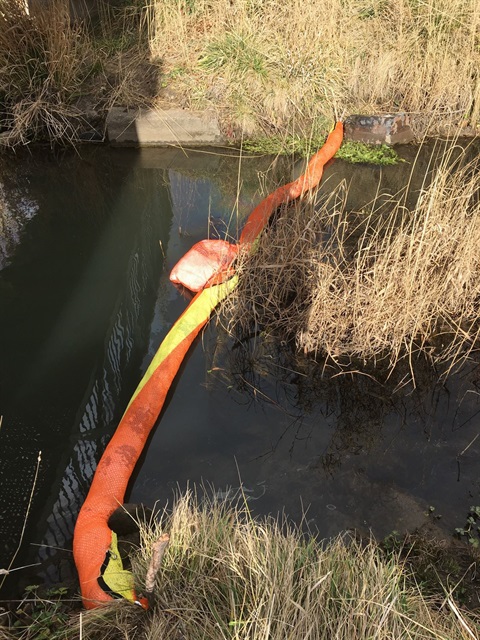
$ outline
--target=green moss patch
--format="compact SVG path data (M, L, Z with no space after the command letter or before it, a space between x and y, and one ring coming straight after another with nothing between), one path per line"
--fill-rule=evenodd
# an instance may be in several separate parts
M364 163L384 166L393 165L403 161L398 155L395 149L385 144L379 145L373 145L352 141L345 141L336 155L336 157L351 163Z
M325 142L325 135L318 134L308 138L302 138L298 136L271 136L243 141L243 148L245 152L278 155L294 155L302 157L308 157L314 154ZM373 145L352 141L344 141L335 157L351 163L363 163L381 166L393 165L403 161L395 150L386 144L380 145Z

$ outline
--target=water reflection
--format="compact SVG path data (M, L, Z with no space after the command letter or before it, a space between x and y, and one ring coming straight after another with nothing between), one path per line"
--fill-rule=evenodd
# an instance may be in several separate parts
M454 391L449 390L452 380L447 384L440 381L441 372L426 358L419 356L414 363L401 361L393 371L352 362L349 368L340 371L334 363L303 356L295 352L291 344L256 337L232 341L225 338L222 352L216 347L214 360L219 379L225 385L232 385L252 402L265 402L283 407L288 414L299 421L310 415L322 416L325 421L333 420L335 425L328 445L315 466L320 466L331 475L342 466L342 458L370 451L382 440L384 424L394 415L401 429L415 422L426 436L430 433L432 416L443 415L451 402L458 408L465 396L465 387L454 380ZM477 372L479 366L473 362L469 367ZM411 375L411 366L415 372L415 385ZM476 383L469 380L468 387ZM270 383L275 380L275 387Z
M257 418L257 426L268 430L270 446L265 446L263 455L250 460L240 450L235 455L245 482L250 486L254 466L267 480L267 495L253 505L256 512L274 512L283 508L297 520L309 504L308 521L323 535L333 535L344 527L355 527L366 533L371 528L378 537L395 530L413 529L427 525L428 505L434 505L442 518L435 522L437 535L449 536L469 506L468 502L479 498L478 463L478 414L479 408L478 395L471 393L479 367L473 364L468 376L454 378L440 386L434 373L414 390L405 388L390 393L396 386L381 385L364 376L310 377L299 367L300 375L275 385L269 384L267 376L249 378L245 369L231 369L230 396L239 388L242 397L249 393L255 411L253 419L261 413L276 417L278 428ZM259 439L259 435L249 430L248 437ZM291 416L298 410L300 415L295 421ZM279 406L286 410L282 417Z
M152 241L157 230L148 217L138 220L143 232L135 238L127 266L123 290L118 292L119 299L112 317L112 325L106 329L104 350L93 372L91 387L87 390L85 406L80 408L78 426L81 437L75 444L61 481L59 494L46 520L46 532L41 542L42 547L38 555L50 582L65 582L73 574L69 555L60 563L58 549L71 545L75 519L90 486L98 462L111 434L115 430L125 398L125 372L138 357L135 351L146 341L151 316L152 284L156 282L161 265L158 259L158 250ZM98 431L103 427L107 432L99 436ZM162 212L168 221L168 211ZM168 242L168 238L163 238L163 242ZM139 332L144 333L142 340Z
M0 173L1 177L0 184L0 271L9 263L14 253L15 249L21 240L22 232L28 223L35 215L38 211L38 206L36 202L29 198L27 189L23 186L19 185L7 163L0 158Z
M1 568L7 565L17 545L32 485L38 451L42 450L42 464L18 565L38 558L42 563L40 579L59 580L74 578L70 553L73 522L88 488L98 459L152 355L187 303L167 279L170 268L196 241L213 234L237 237L244 218L261 196L258 179L270 168L272 159L252 160L225 155L147 149L85 152L82 157L45 158L17 165L16 174L38 211L24 227L0 277L1 402L0 485ZM332 376L328 368L294 356L288 347L255 335L232 340L212 322L185 364L131 483L129 501L149 504L171 502L173 489L202 481L213 490L230 496L242 482L253 513L273 513L283 510L297 520L308 507L308 521L324 536L349 527L373 528L377 534L422 524L426 505L435 504L445 532L451 531L480 494L478 457L479 373L473 366L440 386L435 372L425 363L418 363L416 388L406 384L401 367L389 380L367 375ZM328 168L325 184L358 181L358 172L377 186L381 177L392 191L411 170L403 166L380 171L335 164ZM6 598L33 580L31 574L7 582L2 593ZM285 167L278 161L267 189L289 177ZM358 188L358 198L372 197Z
M374 377L360 362L361 373L337 375L322 364L293 356L288 346L268 341L264 335L237 336L232 342L220 329L213 336L211 327L204 337L205 356L197 351L192 354L137 473L129 499L149 503L170 501L174 489L183 489L191 482L207 484L211 491L227 494L241 482L250 490L262 486L262 494L254 503L254 513L273 513L283 510L298 521L309 504L308 518L322 535L333 535L345 527L371 528L380 536L394 529L410 529L424 525L429 503L445 516L438 522L443 535L449 535L474 494L480 497L478 479L478 439L469 447L470 460L463 459L464 472L458 477L458 454L470 443L478 430L478 398L472 377L475 365L441 385L439 374L426 359L415 364L416 386L411 381L410 363L402 363L390 377L376 370ZM347 167L338 162L327 170L324 190L343 181L351 184L349 206L362 207L378 192L394 193L402 188L410 175L412 165L372 170L366 167ZM421 173L412 177L413 188L417 195L425 179ZM432 167L428 154L417 161L418 169ZM374 190L367 190L357 175L366 175ZM408 160L415 161L415 150Z
M167 187L157 174L135 172L135 156L131 154L130 165L111 170L110 157L68 158L68 167L58 166L54 175L47 173L40 195L32 188L30 196L38 202L37 228L27 229L10 268L3 270L2 281L9 295L2 320L3 354L2 381L2 448L1 519L2 533L1 566L7 566L17 545L32 484L37 452L42 450L42 460L27 528L25 539L40 546L40 552L25 545L16 563L41 560L49 579L56 581L72 574L70 552L63 554L58 549L71 547L74 520L89 487L98 460L121 415L139 376L140 367L149 338L149 330L163 257L158 241L167 247L171 216ZM71 201L66 224L60 205L65 196ZM40 168L32 159L25 171L33 173ZM29 253L34 245L36 252L34 273ZM3 590L16 590L16 584L10 579Z

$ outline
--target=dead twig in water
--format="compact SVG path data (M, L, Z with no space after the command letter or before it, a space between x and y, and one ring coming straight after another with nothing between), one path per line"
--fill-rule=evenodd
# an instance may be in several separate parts
M463 456L470 447L476 441L480 435L480 433L478 434L477 434L463 450L460 454L458 454L457 458Z

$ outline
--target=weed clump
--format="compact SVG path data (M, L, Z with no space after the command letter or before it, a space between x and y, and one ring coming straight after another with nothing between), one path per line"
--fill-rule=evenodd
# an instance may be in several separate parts
M15 0L0 0L0 115L0 130L6 131L4 141L12 145L38 139L47 139L53 142L60 140L65 141L74 136L75 130L74 121L81 113L72 105L72 97L77 95L90 71L91 59L82 28L71 25L68 4L57 0L50 8L42 9L32 15L26 12L25 4Z
M190 492L177 500L171 513L164 512L157 523L143 530L142 550L133 567L140 585L143 581L155 541L166 532L170 535L170 542L157 575L151 616L125 618L128 605L83 613L82 638L86 640L115 637L140 637L150 640L165 638L254 639L307 638L368 639L407 638L418 639L427 637L457 639L464 638L465 629L475 634L476 618L458 610L450 593L451 602L456 611L438 607L439 602L423 597L416 582L407 583L404 566L393 552L388 558L373 541L361 542L351 536L343 536L324 544L284 521L272 519L253 519L244 500L229 502L213 497L202 502ZM75 629L70 627L69 638L79 638L78 620Z
M293 155L305 158L312 155L314 149L322 148L326 138L321 131L317 133L313 130L307 139L298 135L280 136L276 135L243 141L242 145L243 151L275 155ZM345 140L335 157L354 164L362 163L384 166L397 164L401 160L394 148L385 144L375 145Z
M103 134L94 129L88 115L92 111L100 122L102 113L113 103L142 104L148 100L142 85L153 84L156 67L146 61L145 38L148 10L135 5L114 9L105 4L97 18L75 19L68 0L58 0L33 4L31 11L27 10L27 4L19 0L0 0L0 143L11 147L36 141L65 144L79 142L82 133L87 132L86 140L93 134Z
M480 302L480 176L477 165L459 166L460 160L452 162L446 158L427 186L422 189L413 211L405 208L406 194L387 200L375 201L363 211L347 211L344 185L319 202L314 194L280 210L274 222L260 238L254 250L242 257L238 268L240 276L238 287L224 303L231 333L244 337L257 329L282 341L293 341L301 352L327 357L341 367L352 360L376 362L393 369L399 360L413 361L420 352L435 362L447 363L447 370L466 359L478 345Z

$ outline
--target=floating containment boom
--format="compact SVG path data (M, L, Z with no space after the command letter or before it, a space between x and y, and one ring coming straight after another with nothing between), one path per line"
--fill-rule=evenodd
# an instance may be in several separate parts
M252 211L242 231L238 245L219 240L205 240L198 243L179 261L172 271L171 280L197 293L164 339L130 401L116 430L105 450L98 465L88 494L79 513L74 532L73 549L84 606L91 609L123 597L144 607L148 607L147 601L136 593L131 572L124 569L117 546L116 534L108 526L109 517L123 502L130 477L162 409L168 392L187 352L215 308L236 287L237 281L232 265L240 249L249 247L262 231L270 217L279 206L292 201L319 184L325 164L333 157L340 147L343 139L343 124L338 122L322 148L311 158L304 174L295 181L280 187L267 197Z

